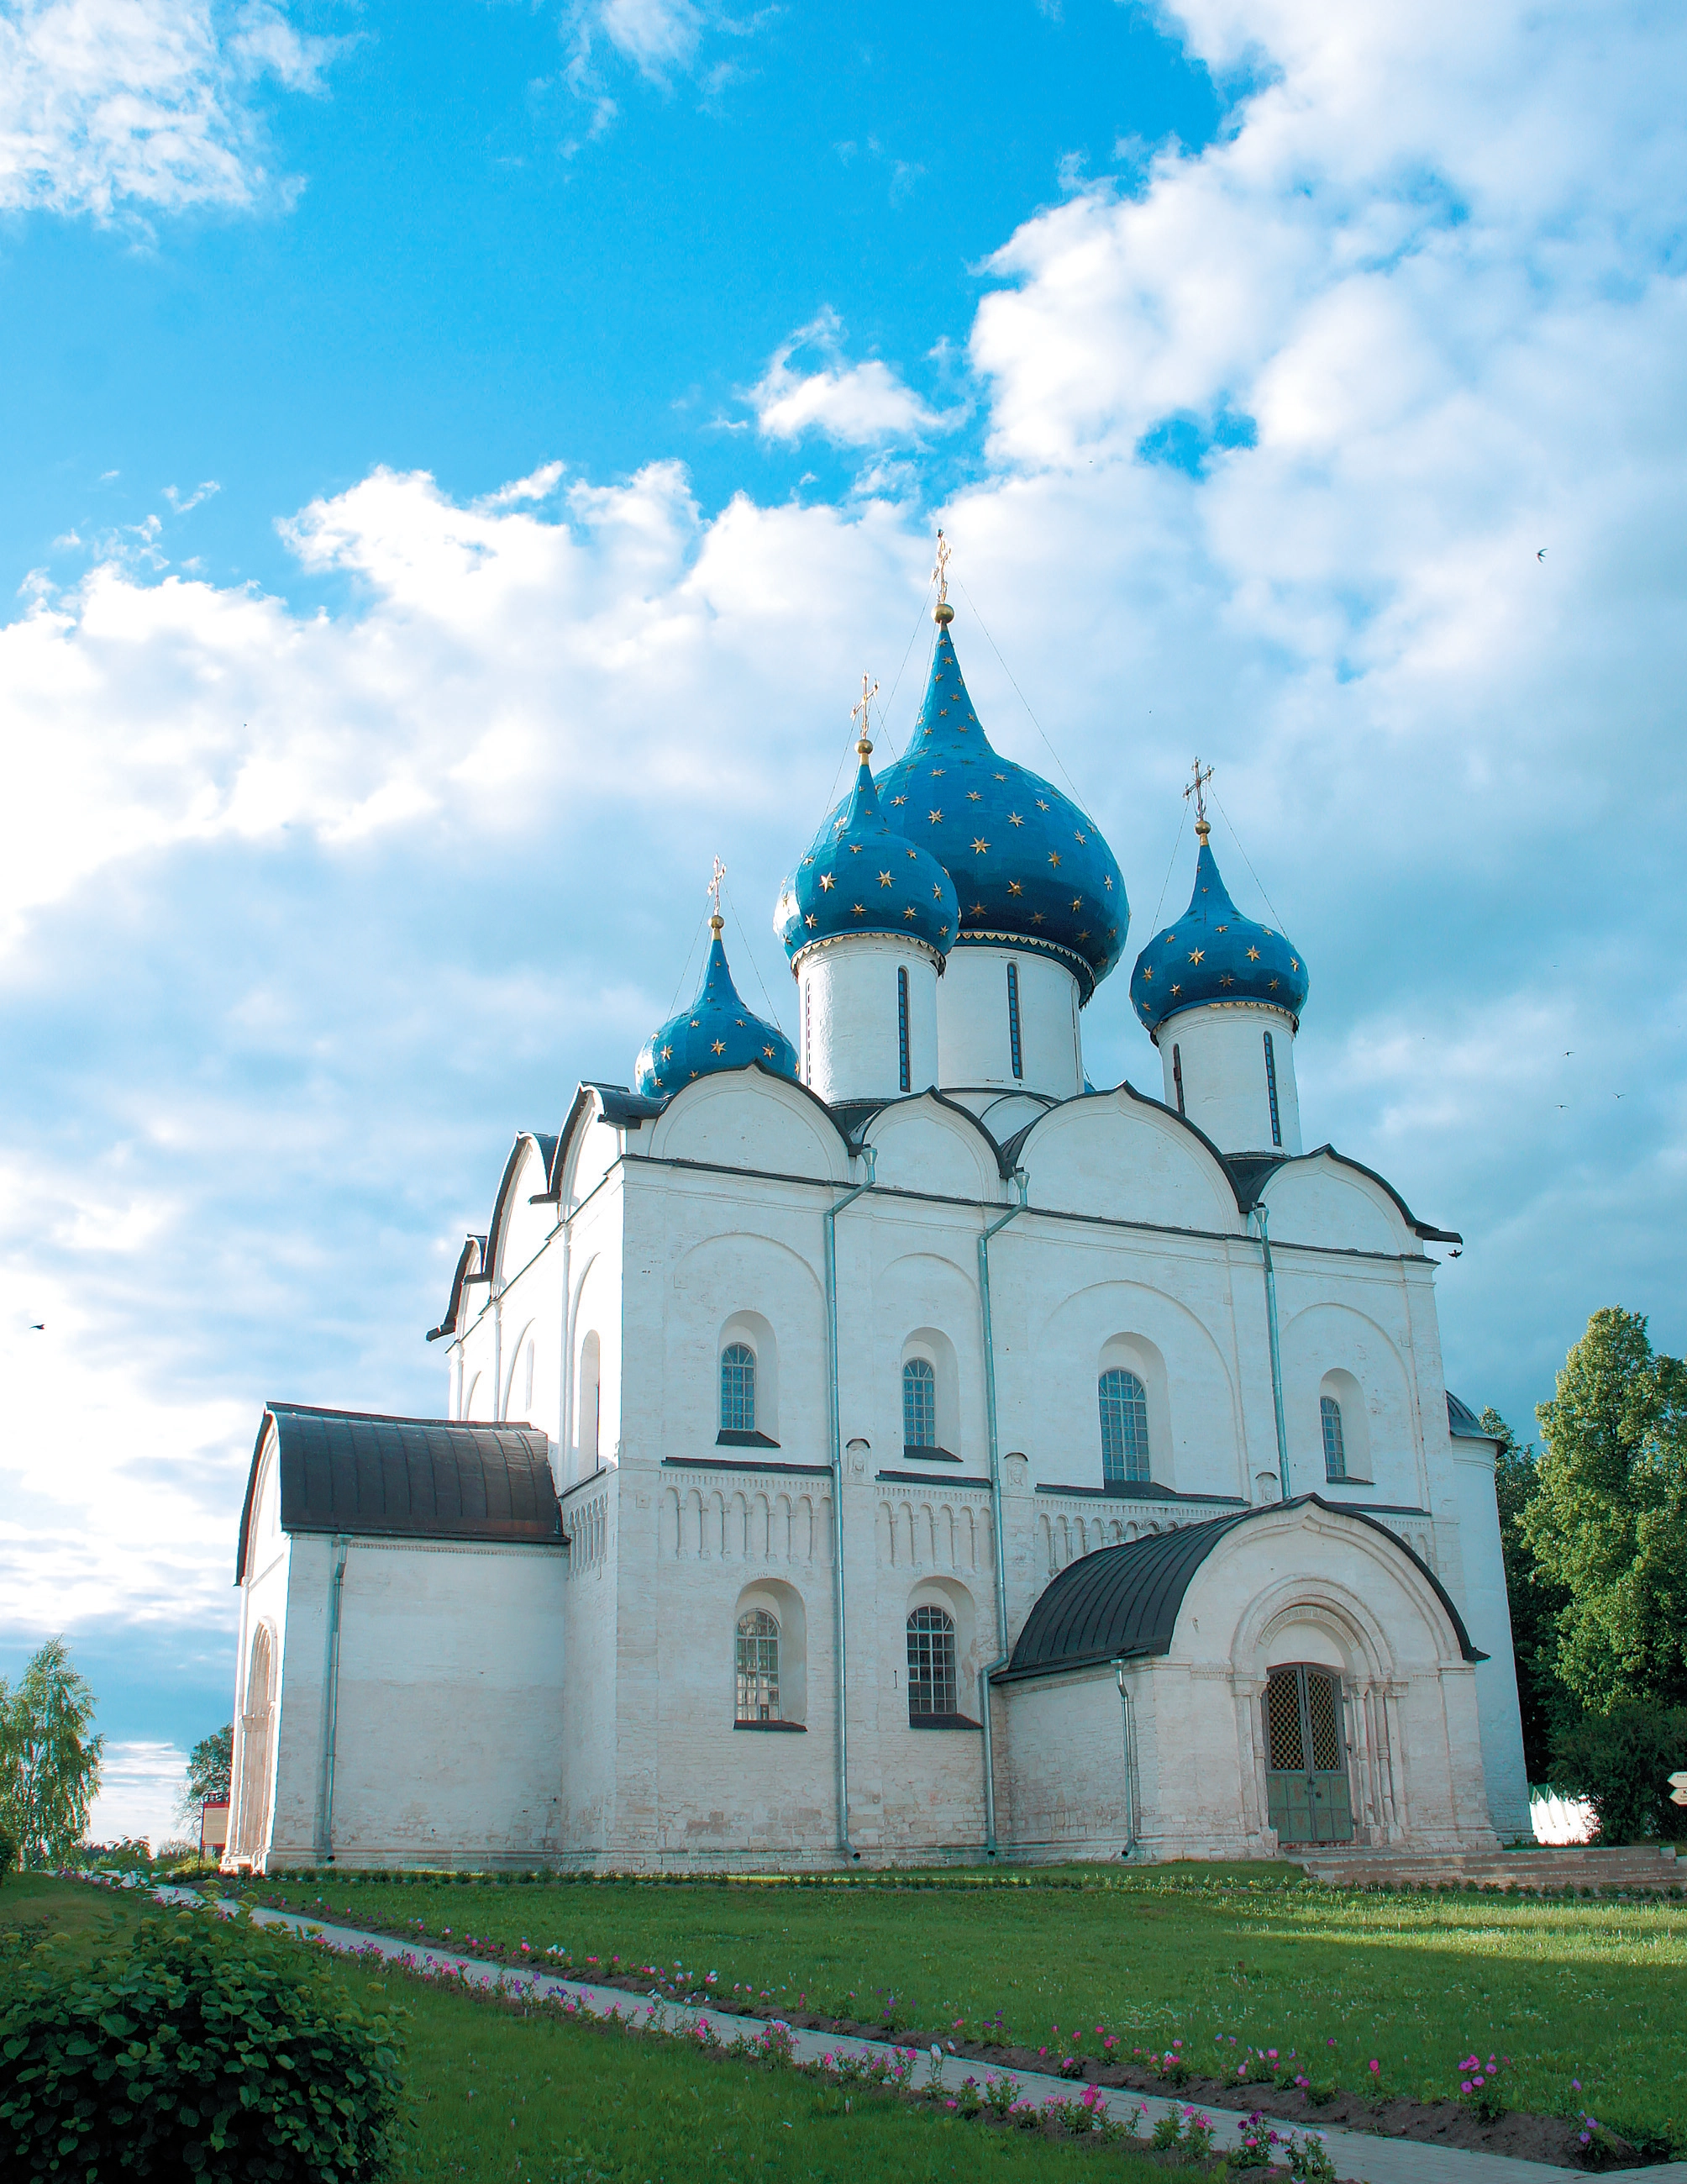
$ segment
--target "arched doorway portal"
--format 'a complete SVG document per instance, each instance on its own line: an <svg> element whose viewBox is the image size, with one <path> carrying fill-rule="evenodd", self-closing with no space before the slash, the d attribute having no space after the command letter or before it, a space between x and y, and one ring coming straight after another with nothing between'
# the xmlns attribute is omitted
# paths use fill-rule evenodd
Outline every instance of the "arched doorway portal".
<svg viewBox="0 0 1687 2184"><path fill-rule="evenodd" d="M242 1735L238 1811L231 1854L240 1863L255 1865L262 1859L267 1841L270 1784L273 1769L274 1665L272 1637L267 1624L260 1624L253 1638L241 1722Z"/></svg>
<svg viewBox="0 0 1687 2184"><path fill-rule="evenodd" d="M1355 1834L1339 1674L1328 1668L1300 1662L1271 1669L1263 1697L1269 1822L1283 1843L1350 1842Z"/></svg>

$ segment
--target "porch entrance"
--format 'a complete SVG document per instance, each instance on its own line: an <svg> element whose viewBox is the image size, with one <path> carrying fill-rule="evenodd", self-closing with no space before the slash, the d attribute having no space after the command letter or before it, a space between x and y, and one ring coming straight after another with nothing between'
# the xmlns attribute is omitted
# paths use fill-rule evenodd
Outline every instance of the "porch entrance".
<svg viewBox="0 0 1687 2184"><path fill-rule="evenodd" d="M1340 1679L1333 1672L1310 1664L1295 1664L1271 1670L1263 1701L1267 1758L1268 1819L1283 1844L1351 1841L1354 1834L1350 1792L1343 1733Z"/></svg>

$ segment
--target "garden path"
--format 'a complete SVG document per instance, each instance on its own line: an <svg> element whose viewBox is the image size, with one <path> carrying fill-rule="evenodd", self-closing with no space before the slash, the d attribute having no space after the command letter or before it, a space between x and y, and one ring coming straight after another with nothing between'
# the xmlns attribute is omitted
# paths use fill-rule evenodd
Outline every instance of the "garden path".
<svg viewBox="0 0 1687 2184"><path fill-rule="evenodd" d="M375 1954L425 1973L451 1973L482 1987L521 1995L573 1997L583 2010L684 2034L705 2018L724 2042L760 2036L766 2021L710 2008L650 2000L619 1988L490 1964L297 1914L253 1908L253 1920L309 1933L338 1953ZM1561 2184L1580 2172L1508 2156L1382 2137L1335 2126L1318 2127L1339 2177L1372 2184ZM827 2054L874 2055L905 2044L792 2028L797 2059L810 2064ZM1120 2088L1105 2089L1108 2114L1126 2120L1139 2104L1146 2111L1145 2132L1166 2113L1183 2110L1189 2103ZM1687 2184L1687 2161L1604 2172L1602 2184ZM1016 2070L1022 2097L1039 2104L1051 2095L1070 2099L1078 2087L1055 2075ZM1213 2120L1217 2151L1222 2152L1247 2112L1202 2103L1200 2110ZM944 2056L942 2082L953 2090L988 2068L968 2059ZM185 1903L207 1901L228 1915L239 1907L225 1899L202 1897L192 1890L159 1887L159 1897ZM915 2082L926 2084L927 2063L922 2054Z"/></svg>

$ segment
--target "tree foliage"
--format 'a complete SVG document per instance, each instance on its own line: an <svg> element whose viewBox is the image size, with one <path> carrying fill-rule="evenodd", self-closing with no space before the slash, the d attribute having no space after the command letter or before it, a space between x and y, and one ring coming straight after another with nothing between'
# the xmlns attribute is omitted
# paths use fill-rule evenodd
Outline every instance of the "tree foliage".
<svg viewBox="0 0 1687 2184"><path fill-rule="evenodd" d="M37 1867L62 1862L81 1838L99 1783L104 1738L91 1733L96 1703L92 1690L74 1668L62 1637L48 1641L32 1656L14 1689L0 1680L0 1824L15 1839L24 1866Z"/></svg>
<svg viewBox="0 0 1687 2184"><path fill-rule="evenodd" d="M1645 1317L1610 1306L1595 1313L1558 1376L1554 1398L1537 1408L1545 1445L1518 1525L1540 1576L1564 1596L1556 1613L1557 1675L1584 1708L1604 1714L1625 1698L1669 1708L1687 1704L1687 1364L1651 1351Z"/></svg>
<svg viewBox="0 0 1687 2184"><path fill-rule="evenodd" d="M1589 1713L1561 1727L1555 1743L1553 1775L1564 1789L1589 1801L1595 1814L1599 1841L1610 1844L1687 1840L1687 1808L1672 1803L1669 1787L1670 1774L1687 1769L1687 1707L1666 1710L1634 1699L1619 1700L1608 1714Z"/></svg>
<svg viewBox="0 0 1687 2184"><path fill-rule="evenodd" d="M187 1780L180 1805L180 1816L197 1825L203 1802L228 1800L231 1793L233 1730L231 1723L199 1740L189 1755Z"/></svg>
<svg viewBox="0 0 1687 2184"><path fill-rule="evenodd" d="M203 1910L143 1919L126 1953L77 1976L59 1944L41 1943L11 1978L0 2014L0 2168L9 2176L253 2180L254 2184L371 2184L391 2171L402 2086L393 2021L365 2015L303 1944Z"/></svg>
<svg viewBox="0 0 1687 2184"><path fill-rule="evenodd" d="M1507 1422L1490 1407L1481 1413L1482 1428L1502 1445L1495 1471L1503 1557L1516 1663L1527 1779L1533 1784L1551 1779L1553 1736L1576 1707L1557 1675L1557 1617L1568 1600L1565 1588L1541 1573L1523 1530L1523 1518L1539 1486L1534 1445L1519 1445Z"/></svg>

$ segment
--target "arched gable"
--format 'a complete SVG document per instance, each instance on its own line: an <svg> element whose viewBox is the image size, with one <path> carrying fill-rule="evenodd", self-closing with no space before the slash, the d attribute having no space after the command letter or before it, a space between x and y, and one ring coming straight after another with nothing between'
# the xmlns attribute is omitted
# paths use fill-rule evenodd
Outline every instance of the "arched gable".
<svg viewBox="0 0 1687 2184"><path fill-rule="evenodd" d="M1281 1338L1284 1410L1292 1455L1302 1451L1321 1467L1322 1461L1320 1396L1328 1381L1351 1382L1363 1415L1356 1421L1346 1385L1333 1388L1344 1407L1350 1474L1354 1479L1386 1485L1391 1493L1416 1493L1417 1435L1410 1369L1396 1340L1378 1320L1347 1302L1319 1301L1293 1313L1282 1325Z"/></svg>
<svg viewBox="0 0 1687 2184"><path fill-rule="evenodd" d="M1244 1227L1233 1185L1216 1150L1198 1130L1155 1100L1146 1099L1127 1083L1111 1092L1088 1095L1064 1102L1027 1128L1007 1150L1027 1172L1033 1206L1163 1226L1235 1234Z"/></svg>
<svg viewBox="0 0 1687 2184"><path fill-rule="evenodd" d="M1268 1212L1272 1244L1299 1243L1395 1256L1420 1254L1417 1228L1405 1206L1380 1178L1324 1148L1283 1163L1270 1174L1259 1195Z"/></svg>
<svg viewBox="0 0 1687 2184"><path fill-rule="evenodd" d="M498 1284L508 1281L534 1257L555 1224L555 1206L549 1191L549 1166L557 1140L524 1131L515 1138L499 1185L488 1234L488 1265Z"/></svg>
<svg viewBox="0 0 1687 2184"><path fill-rule="evenodd" d="M1000 1163L994 1142L968 1110L933 1092L887 1105L874 1113L863 1134L877 1153L874 1181L877 1187L905 1190L975 1202L997 1203L1002 1197Z"/></svg>
<svg viewBox="0 0 1687 2184"><path fill-rule="evenodd" d="M473 1314L465 1309L465 1296L470 1284L485 1278L487 1238L473 1233L465 1239L454 1270L447 1309L439 1323L426 1334L428 1343L458 1333Z"/></svg>
<svg viewBox="0 0 1687 2184"><path fill-rule="evenodd" d="M649 1153L654 1157L841 1182L847 1181L847 1144L829 1110L805 1088L754 1064L743 1069L713 1074L679 1089L649 1130Z"/></svg>

